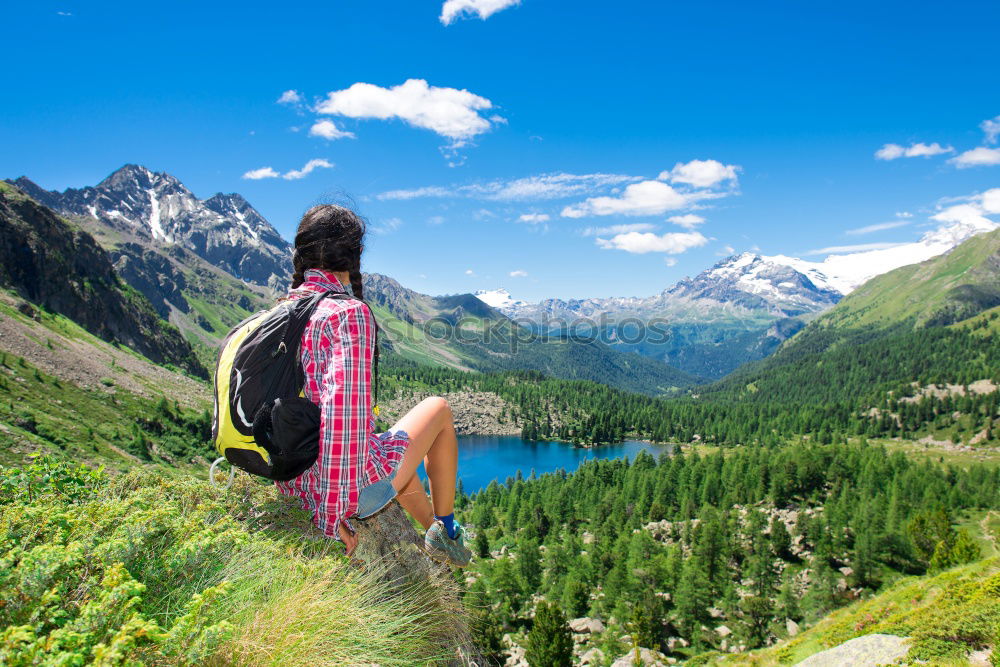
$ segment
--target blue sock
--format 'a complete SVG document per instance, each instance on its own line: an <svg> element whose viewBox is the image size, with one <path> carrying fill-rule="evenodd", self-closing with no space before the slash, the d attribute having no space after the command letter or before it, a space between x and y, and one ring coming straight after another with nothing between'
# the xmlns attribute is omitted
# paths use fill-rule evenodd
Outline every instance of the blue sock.
<svg viewBox="0 0 1000 667"><path fill-rule="evenodd" d="M444 525L450 539L455 539L457 535L457 530L455 524L454 513L444 516L439 516L435 515L435 519L440 520Z"/></svg>

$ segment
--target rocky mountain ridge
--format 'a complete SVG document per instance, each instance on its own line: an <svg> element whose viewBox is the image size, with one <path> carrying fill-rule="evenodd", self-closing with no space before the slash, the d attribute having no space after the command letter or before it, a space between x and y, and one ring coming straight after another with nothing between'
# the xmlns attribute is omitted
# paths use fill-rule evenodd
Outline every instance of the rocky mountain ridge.
<svg viewBox="0 0 1000 667"><path fill-rule="evenodd" d="M62 214L97 219L113 228L130 232L162 247L177 245L187 249L238 278L254 284L279 288L285 285L291 273L290 246L270 223L240 195L218 193L204 200L199 199L182 183L170 174L154 172L143 166L128 163L94 186L67 189L62 192L45 190L24 176L8 182L22 190L38 202Z"/></svg>

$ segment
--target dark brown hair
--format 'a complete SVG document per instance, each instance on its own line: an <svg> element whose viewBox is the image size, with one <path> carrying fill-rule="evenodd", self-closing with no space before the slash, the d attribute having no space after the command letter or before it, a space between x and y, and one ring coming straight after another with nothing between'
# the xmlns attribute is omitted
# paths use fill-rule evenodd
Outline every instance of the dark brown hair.
<svg viewBox="0 0 1000 667"><path fill-rule="evenodd" d="M292 289L303 284L305 271L309 269L321 269L329 271L348 271L354 297L363 299L362 275L360 269L360 263L366 227L362 218L348 208L330 204L314 206L306 212L299 224L294 243Z"/></svg>

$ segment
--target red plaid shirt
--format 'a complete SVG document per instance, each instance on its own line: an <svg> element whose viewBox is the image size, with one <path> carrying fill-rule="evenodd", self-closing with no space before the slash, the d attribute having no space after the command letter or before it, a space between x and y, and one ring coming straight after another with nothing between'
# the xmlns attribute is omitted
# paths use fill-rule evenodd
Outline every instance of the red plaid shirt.
<svg viewBox="0 0 1000 667"><path fill-rule="evenodd" d="M304 396L317 404L321 412L319 455L316 463L294 480L275 483L282 494L301 497L304 509L312 511L315 524L326 536L338 538L339 523L357 513L359 489L386 477L396 466L406 450L398 441L386 439L374 433L375 421L371 405L371 365L375 340L375 324L369 308L358 300L325 299L320 301L303 334L300 355L305 378ZM303 285L287 294L289 299L298 299L317 291L347 292L334 274L321 270L307 270Z"/></svg>

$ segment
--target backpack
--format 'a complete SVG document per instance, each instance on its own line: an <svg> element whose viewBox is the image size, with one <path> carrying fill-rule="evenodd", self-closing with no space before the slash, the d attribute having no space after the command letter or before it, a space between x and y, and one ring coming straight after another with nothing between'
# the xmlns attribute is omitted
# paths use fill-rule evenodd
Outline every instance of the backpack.
<svg viewBox="0 0 1000 667"><path fill-rule="evenodd" d="M213 441L220 455L234 466L252 474L276 481L296 479L318 459L320 416L319 407L303 396L304 377L299 354L302 335L311 316L322 299L354 299L351 295L341 292L318 292L310 296L284 302L271 309L251 316L232 329L222 343L215 373L215 409L213 423ZM373 359L373 388L377 405L378 355L378 328L376 323Z"/></svg>

